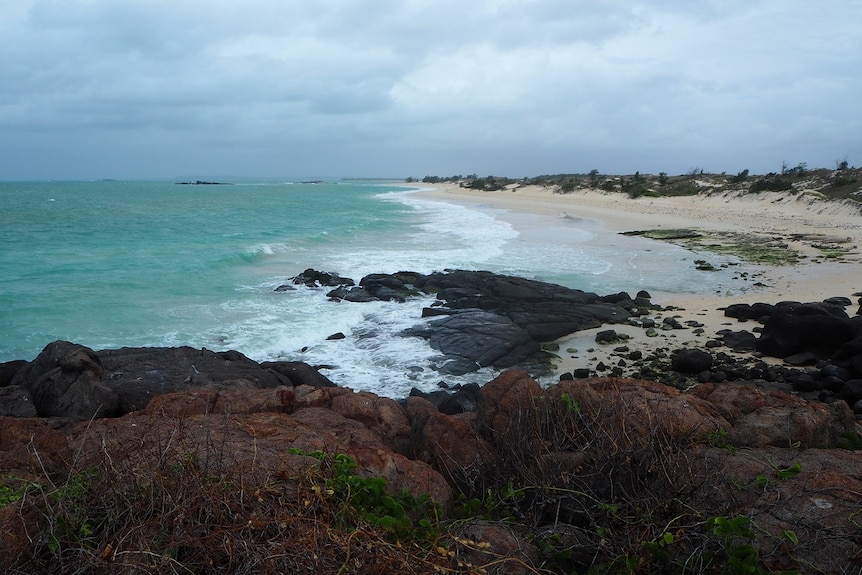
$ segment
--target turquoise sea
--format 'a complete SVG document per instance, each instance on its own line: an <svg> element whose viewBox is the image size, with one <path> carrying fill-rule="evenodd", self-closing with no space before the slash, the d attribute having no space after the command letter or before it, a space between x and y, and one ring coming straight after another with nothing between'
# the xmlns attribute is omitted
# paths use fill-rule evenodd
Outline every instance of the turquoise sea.
<svg viewBox="0 0 862 575"><path fill-rule="evenodd" d="M234 182L230 185L177 185L170 181L0 182L0 361L34 358L49 342L62 338L100 350L128 346L194 346L217 350L236 349L256 360L286 359L330 366L325 373L337 383L396 397L406 395L412 386L432 390L441 378L433 370L436 354L422 340L397 336L403 328L419 323L424 300L405 303L336 303L325 299L326 290L301 289L276 293L275 288L308 267L359 279L365 274L409 270L426 273L447 268L482 269L526 276L601 293L645 289L665 291L707 291L703 274L680 262L689 253L672 246L634 239L603 240L598 224L569 216L554 218L517 214L426 199L402 183L340 180L317 183L263 180ZM348 338L329 342L326 337L340 331ZM488 372L471 376L486 382Z"/></svg>

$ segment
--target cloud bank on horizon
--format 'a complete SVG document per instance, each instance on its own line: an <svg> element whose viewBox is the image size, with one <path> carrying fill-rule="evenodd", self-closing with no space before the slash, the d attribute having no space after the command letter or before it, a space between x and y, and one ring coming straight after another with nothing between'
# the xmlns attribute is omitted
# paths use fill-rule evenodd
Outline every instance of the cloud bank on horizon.
<svg viewBox="0 0 862 575"><path fill-rule="evenodd" d="M804 162L810 167L833 167L838 158L862 164L862 33L862 0L732 0L693 2L689 0L479 0L467 3L453 0L248 0L20 0L0 3L0 179L153 178L181 176L317 176L396 177L476 173L518 177L561 172L682 173L696 167L716 171L763 173Z"/></svg>

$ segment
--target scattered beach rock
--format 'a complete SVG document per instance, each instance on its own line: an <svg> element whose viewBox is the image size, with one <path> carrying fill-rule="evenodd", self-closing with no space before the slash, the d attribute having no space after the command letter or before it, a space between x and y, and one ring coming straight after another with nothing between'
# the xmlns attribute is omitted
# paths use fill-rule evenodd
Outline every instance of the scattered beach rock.
<svg viewBox="0 0 862 575"><path fill-rule="evenodd" d="M743 352L754 351L756 347L756 343L757 339L754 334L745 330L735 332L729 331L722 334L722 340L724 345L736 352Z"/></svg>
<svg viewBox="0 0 862 575"><path fill-rule="evenodd" d="M678 372L694 374L709 370L712 366L713 362L713 358L711 354L705 351L696 349L681 349L674 354L671 365L673 370Z"/></svg>

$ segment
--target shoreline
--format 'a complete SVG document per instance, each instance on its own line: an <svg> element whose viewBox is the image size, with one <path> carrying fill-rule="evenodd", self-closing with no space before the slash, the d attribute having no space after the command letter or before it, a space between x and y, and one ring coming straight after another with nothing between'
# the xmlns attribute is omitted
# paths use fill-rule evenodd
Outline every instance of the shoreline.
<svg viewBox="0 0 862 575"><path fill-rule="evenodd" d="M852 213L842 203L818 201L803 194L796 196L784 193L735 195L702 193L696 196L665 197L632 199L619 192L604 192L582 189L566 194L555 193L552 189L538 186L524 186L496 191L484 191L437 183L416 192L420 197L519 214L588 220L590 231L610 239L629 231L692 229L709 236L715 234L740 238L764 238L799 253L802 258L791 264L775 265L742 262L734 267L735 274L757 282L753 285L741 282L717 293L651 293L652 302L666 309L653 316L660 321L667 316L703 324L693 329L659 331L657 336L647 337L643 328L624 324L612 327L630 338L623 347L650 353L662 348L701 347L721 330L753 330L757 322L743 322L724 316L723 309L730 304L764 302L773 304L783 301L813 302L836 296L848 297L855 303L862 288L862 257L855 251L862 242L862 215ZM555 342L559 347L554 376L603 363L610 367L620 362L619 344L602 345L594 342L595 333L609 328L605 327L578 332ZM824 255L823 245L846 247L838 259ZM855 306L847 309L850 315L855 314ZM694 249L692 253L712 253Z"/></svg>

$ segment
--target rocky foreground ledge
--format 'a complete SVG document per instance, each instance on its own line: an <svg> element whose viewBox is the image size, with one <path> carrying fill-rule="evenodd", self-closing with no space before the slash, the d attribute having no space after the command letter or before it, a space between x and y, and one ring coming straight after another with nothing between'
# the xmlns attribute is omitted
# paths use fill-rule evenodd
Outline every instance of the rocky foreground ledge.
<svg viewBox="0 0 862 575"><path fill-rule="evenodd" d="M298 572L378 572L523 573L618 572L624 561L636 561L647 571L721 572L735 553L760 569L842 573L862 554L858 520L862 467L852 413L845 402L809 401L749 384L703 384L685 392L655 382L605 378L564 381L543 390L524 370L509 370L479 389L473 411L448 416L420 396L399 401L329 385L305 366L258 366L238 355L180 348L173 351L176 373L188 370L183 390L154 395L143 408L114 418L0 417L0 486L9 497L0 505L0 560L14 572L128 572L137 569L165 572ZM38 380L72 388L98 387L114 373L116 358L60 341L33 362L46 368ZM354 460L356 478L382 478L389 500L360 479L350 480L351 491L339 491L339 456ZM437 510L414 518L398 502L428 495ZM432 530L433 545L410 538L418 527ZM725 538L715 526L726 523L740 529ZM380 527L380 513L391 513L395 527ZM378 499L397 511L367 510ZM211 378L216 368L233 379ZM143 361L154 352L133 349ZM156 371L143 364L137 374Z"/></svg>
<svg viewBox="0 0 862 575"><path fill-rule="evenodd" d="M511 369L485 385L398 401L336 386L312 366L295 362L256 362L235 351L217 352L187 348L137 348L97 351L69 342L53 342L34 361L0 364L0 561L13 572L153 571L294 572L531 573L620 572L634 563L644 572L721 572L730 564L771 571L849 573L862 554L858 516L862 485L862 445L853 411L862 399L860 317L849 318L844 301L728 306L726 316L760 323L759 337L749 333L755 354L773 353L798 365L773 371L790 380L744 379L745 371L722 379L714 348L668 353L671 372L687 377L686 391L648 379L573 376L543 389L525 370ZM436 287L444 320L460 309L500 311L514 323L520 312L494 305L487 284L518 298L520 284L477 273L483 285ZM610 301L578 294L596 315L565 320L591 326L604 319L643 322L646 296ZM343 456L356 463L355 478L339 484ZM435 507L405 508L401 498L427 496ZM560 331L537 323L523 331L549 338ZM570 298L554 286L545 292L568 306Z"/></svg>

